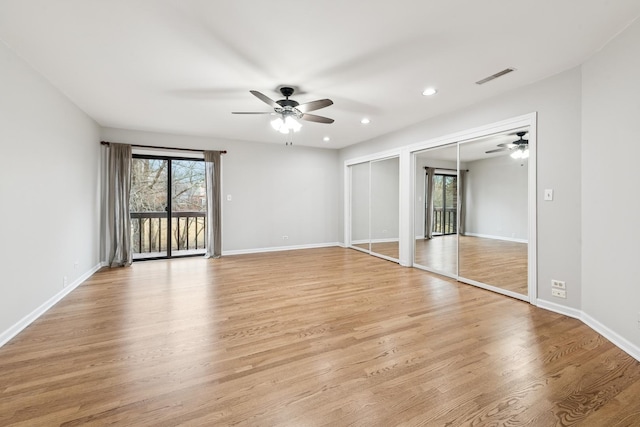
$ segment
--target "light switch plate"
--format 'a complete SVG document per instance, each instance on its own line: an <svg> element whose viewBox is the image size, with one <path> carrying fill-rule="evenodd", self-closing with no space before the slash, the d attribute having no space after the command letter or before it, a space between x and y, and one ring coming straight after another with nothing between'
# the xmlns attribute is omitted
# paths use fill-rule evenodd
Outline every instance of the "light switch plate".
<svg viewBox="0 0 640 427"><path fill-rule="evenodd" d="M547 201L552 201L553 199L553 190L551 189L545 189L544 192L544 200Z"/></svg>

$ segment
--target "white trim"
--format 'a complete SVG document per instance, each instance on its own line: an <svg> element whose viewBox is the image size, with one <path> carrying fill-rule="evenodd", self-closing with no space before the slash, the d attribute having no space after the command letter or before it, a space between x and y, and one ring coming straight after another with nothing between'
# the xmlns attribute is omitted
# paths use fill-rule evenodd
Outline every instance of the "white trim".
<svg viewBox="0 0 640 427"><path fill-rule="evenodd" d="M62 299L104 266L106 264L101 262L96 265L90 270L86 272L72 283L67 286L33 311L24 317L8 329L0 334L0 348L41 316Z"/></svg>
<svg viewBox="0 0 640 427"><path fill-rule="evenodd" d="M528 243L528 240L526 239L512 238L500 236L486 235L485 234L473 233L465 232L464 236L467 236L483 238L495 240L507 241L511 242L524 243Z"/></svg>
<svg viewBox="0 0 640 427"><path fill-rule="evenodd" d="M457 274L453 274L445 271L442 271L428 267L413 263L412 267L418 269L433 273L453 279L457 281L458 277Z"/></svg>
<svg viewBox="0 0 640 427"><path fill-rule="evenodd" d="M372 244L377 243L388 243L399 242L399 238L395 237L397 238L386 238L372 239L370 240Z"/></svg>
<svg viewBox="0 0 640 427"><path fill-rule="evenodd" d="M568 307L552 302L546 300L538 299L537 302L537 307L560 314L577 319L581 319L582 315L582 311Z"/></svg>
<svg viewBox="0 0 640 427"><path fill-rule="evenodd" d="M629 341L598 321L582 311L581 320L588 326L606 338L618 347L637 360L640 361L640 348Z"/></svg>
<svg viewBox="0 0 640 427"><path fill-rule="evenodd" d="M537 299L537 307L571 317L581 321L586 325L601 335L623 351L640 362L640 348L586 313L582 311L568 307L549 301Z"/></svg>
<svg viewBox="0 0 640 427"><path fill-rule="evenodd" d="M399 238L382 238L378 239L374 239L368 240L370 239L355 240L350 243L354 244L358 244L373 243L371 244L380 243L388 243L399 242Z"/></svg>
<svg viewBox="0 0 640 427"><path fill-rule="evenodd" d="M402 148L396 148L388 150L367 155L355 158L344 160L344 166L346 167L351 166L357 164L375 161L379 161L400 156L402 152Z"/></svg>
<svg viewBox="0 0 640 427"><path fill-rule="evenodd" d="M495 286L458 276L457 279L459 282L468 284L487 290L500 294L524 301L529 302L531 301L528 295L521 294L508 290Z"/></svg>
<svg viewBox="0 0 640 427"><path fill-rule="evenodd" d="M529 126L535 126L537 113L533 112L501 121L461 131L409 145L407 148L411 153L429 148L471 140L494 134L501 133L518 128L523 128Z"/></svg>
<svg viewBox="0 0 640 427"><path fill-rule="evenodd" d="M295 250L308 249L331 247L344 247L344 245L338 242L330 242L328 243L309 244L303 245L281 246L277 247L257 248L249 249L233 250L229 250L223 251L222 256L249 254L272 252Z"/></svg>

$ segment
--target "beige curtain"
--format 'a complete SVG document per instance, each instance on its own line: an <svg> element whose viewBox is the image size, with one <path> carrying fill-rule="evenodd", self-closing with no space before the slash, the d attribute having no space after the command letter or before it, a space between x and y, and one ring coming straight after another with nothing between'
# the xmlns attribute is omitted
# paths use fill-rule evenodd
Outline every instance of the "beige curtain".
<svg viewBox="0 0 640 427"><path fill-rule="evenodd" d="M207 213L207 244L205 258L219 258L221 255L221 227L220 192L220 151L204 151L204 156L206 171L206 191Z"/></svg>
<svg viewBox="0 0 640 427"><path fill-rule="evenodd" d="M130 145L110 143L108 150L108 175L107 222L110 247L109 246L108 264L112 267L119 267L132 265L131 225L129 207L129 202L131 183L131 174L132 154Z"/></svg>
<svg viewBox="0 0 640 427"><path fill-rule="evenodd" d="M425 185L425 220L424 239L431 239L433 236L433 190L435 169L433 168L425 167L426 172Z"/></svg>

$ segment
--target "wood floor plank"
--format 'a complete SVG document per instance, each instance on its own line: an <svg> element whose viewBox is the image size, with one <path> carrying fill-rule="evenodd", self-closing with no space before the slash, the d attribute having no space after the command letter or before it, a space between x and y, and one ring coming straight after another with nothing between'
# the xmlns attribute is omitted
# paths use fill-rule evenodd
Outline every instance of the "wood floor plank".
<svg viewBox="0 0 640 427"><path fill-rule="evenodd" d="M172 426L176 425L345 426L431 425L640 426L640 363L580 322L510 298L422 271L408 268L349 249L327 248L225 257L218 259L193 258L137 263L130 268L100 270L0 350L0 426L62 425L67 426L101 425Z"/></svg>

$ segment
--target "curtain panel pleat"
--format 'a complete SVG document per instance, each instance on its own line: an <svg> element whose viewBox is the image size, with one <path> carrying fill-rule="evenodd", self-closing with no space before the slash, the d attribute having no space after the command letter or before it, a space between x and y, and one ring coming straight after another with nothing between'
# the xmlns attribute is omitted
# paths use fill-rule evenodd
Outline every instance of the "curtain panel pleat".
<svg viewBox="0 0 640 427"><path fill-rule="evenodd" d="M108 148L108 216L108 233L110 245L108 259L109 267L131 266L132 260L131 227L129 203L131 184L132 151L130 145L111 143Z"/></svg>
<svg viewBox="0 0 640 427"><path fill-rule="evenodd" d="M204 151L204 156L206 173L207 235L207 244L205 258L219 258L221 255L221 220L220 197L220 165L221 151Z"/></svg>

